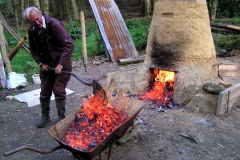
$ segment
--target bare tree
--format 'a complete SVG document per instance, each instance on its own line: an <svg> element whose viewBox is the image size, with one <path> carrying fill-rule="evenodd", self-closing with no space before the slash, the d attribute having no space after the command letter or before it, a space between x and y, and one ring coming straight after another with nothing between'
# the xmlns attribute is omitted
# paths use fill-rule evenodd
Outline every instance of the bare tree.
<svg viewBox="0 0 240 160"><path fill-rule="evenodd" d="M79 17L77 5L75 0L71 0L72 8L73 8L74 18L72 19L76 20L79 20Z"/></svg>
<svg viewBox="0 0 240 160"><path fill-rule="evenodd" d="M34 6L38 8L40 11L41 9L41 8L39 0L34 0Z"/></svg>
<svg viewBox="0 0 240 160"><path fill-rule="evenodd" d="M210 0L210 19L211 21L215 19L216 17L216 13L218 2L218 0Z"/></svg>
<svg viewBox="0 0 240 160"><path fill-rule="evenodd" d="M151 12L151 4L150 0L145 0L146 11L146 15L149 16Z"/></svg>
<svg viewBox="0 0 240 160"><path fill-rule="evenodd" d="M19 6L18 2L20 2L18 0L14 0L14 15L17 29L17 33L19 34L20 32L18 18L18 4Z"/></svg>
<svg viewBox="0 0 240 160"><path fill-rule="evenodd" d="M55 0L56 7L57 5L56 10L56 14L58 19L61 20L65 19L67 16L68 14L69 16L69 0L57 0L56 2Z"/></svg>
<svg viewBox="0 0 240 160"><path fill-rule="evenodd" d="M143 14L148 16L151 15L152 15L154 7L155 1L157 0L141 0L139 1L141 10Z"/></svg>
<svg viewBox="0 0 240 160"><path fill-rule="evenodd" d="M6 5L7 9L7 11L6 9L8 17L13 17L14 16L14 12L12 4L12 1L10 0L5 0L7 7Z"/></svg>
<svg viewBox="0 0 240 160"><path fill-rule="evenodd" d="M44 13L48 15L49 15L49 0L40 0L40 4L43 12Z"/></svg>

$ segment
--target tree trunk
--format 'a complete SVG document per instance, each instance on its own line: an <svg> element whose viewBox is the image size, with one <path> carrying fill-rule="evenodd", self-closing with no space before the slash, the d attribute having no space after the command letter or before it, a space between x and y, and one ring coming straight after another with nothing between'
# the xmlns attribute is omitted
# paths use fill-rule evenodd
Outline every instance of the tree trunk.
<svg viewBox="0 0 240 160"><path fill-rule="evenodd" d="M14 0L14 13L17 30L18 35L20 32L19 26L18 15L18 4L19 6L18 2L20 1Z"/></svg>
<svg viewBox="0 0 240 160"><path fill-rule="evenodd" d="M68 4L70 4L69 0L65 0L64 3L64 7L63 5L65 11L66 10L65 14L64 12L65 17L69 17L70 13L70 10L69 12L70 5Z"/></svg>
<svg viewBox="0 0 240 160"><path fill-rule="evenodd" d="M14 13L12 5L12 1L10 0L6 0L7 9L7 13L8 17L13 17L14 15Z"/></svg>
<svg viewBox="0 0 240 160"><path fill-rule="evenodd" d="M49 15L49 0L40 0L40 5L41 3L40 7L41 5L42 11L43 13Z"/></svg>
<svg viewBox="0 0 240 160"><path fill-rule="evenodd" d="M41 9L41 8L39 0L34 0L34 6L38 8L40 11Z"/></svg>
<svg viewBox="0 0 240 160"><path fill-rule="evenodd" d="M146 15L149 16L151 11L151 4L150 0L145 0L145 4L146 8L145 9L146 11Z"/></svg>
<svg viewBox="0 0 240 160"><path fill-rule="evenodd" d="M78 0L79 11L83 11L84 12L85 20L86 18L86 0L80 0L79 2Z"/></svg>
<svg viewBox="0 0 240 160"><path fill-rule="evenodd" d="M211 9L210 14L210 19L211 21L215 19L216 17L216 13L218 2L218 0L211 0L211 6L210 11Z"/></svg>
<svg viewBox="0 0 240 160"><path fill-rule="evenodd" d="M51 0L50 3L49 7L53 15L53 17L57 17L56 18L58 17L58 12L55 6L58 6L54 4L56 4L56 1L55 0Z"/></svg>
<svg viewBox="0 0 240 160"><path fill-rule="evenodd" d="M71 2L74 14L74 20L79 20L78 11L77 4L76 6L76 1L75 0L71 0Z"/></svg>
<svg viewBox="0 0 240 160"><path fill-rule="evenodd" d="M66 6L68 6L67 3L69 1L65 0L58 0L56 1L57 7L58 19L61 20L65 19L66 15L69 15L69 8Z"/></svg>

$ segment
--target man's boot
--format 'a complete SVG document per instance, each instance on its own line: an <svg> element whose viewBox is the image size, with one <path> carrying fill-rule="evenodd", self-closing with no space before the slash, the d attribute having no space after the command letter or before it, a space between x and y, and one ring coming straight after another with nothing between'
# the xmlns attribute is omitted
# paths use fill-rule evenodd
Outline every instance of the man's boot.
<svg viewBox="0 0 240 160"><path fill-rule="evenodd" d="M41 99L40 97L40 103L42 112L42 116L38 124L37 125L38 128L43 128L47 123L50 119L49 113L50 109L50 99Z"/></svg>
<svg viewBox="0 0 240 160"><path fill-rule="evenodd" d="M65 118L65 99L61 100L57 100L56 98L55 103L56 101L56 105L58 116L58 121L60 121Z"/></svg>

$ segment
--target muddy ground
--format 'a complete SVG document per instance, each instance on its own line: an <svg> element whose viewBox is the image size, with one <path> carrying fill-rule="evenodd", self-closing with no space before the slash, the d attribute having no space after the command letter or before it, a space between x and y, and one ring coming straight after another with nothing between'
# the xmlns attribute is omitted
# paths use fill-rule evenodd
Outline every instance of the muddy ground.
<svg viewBox="0 0 240 160"><path fill-rule="evenodd" d="M203 113L194 113L185 109L183 105L181 109L165 109L165 112L158 112L147 105L142 109L137 118L139 120L134 129L127 142L121 145L114 144L111 156L113 160L177 160L181 159L190 160L240 160L240 137L240 103L237 103L229 112L220 117L211 114ZM27 86L21 89L9 90L1 90L0 113L0 153L0 160L20 160L24 159L35 160L40 160L44 159L51 160L74 160L75 158L71 153L65 149L61 149L49 154L42 154L27 150L23 150L14 154L5 157L4 152L14 149L23 145L27 145L44 150L49 150L59 145L57 141L48 134L48 130L57 123L57 115L54 101L51 101L50 123L43 129L36 128L36 124L41 115L39 106L29 108L26 103L21 103L15 100L8 101L3 98L8 95L15 95L24 92L31 91L40 87L30 82ZM88 80L97 79L104 79L107 73L117 71L123 71L128 68L137 67L142 65L141 63L121 66L116 63L106 62L96 65L91 61L87 67L86 73L80 62L74 63L74 72ZM84 98L92 95L92 88L81 83L73 77L67 87L75 92L67 96L67 115L81 105ZM219 61L224 61L239 64L239 57L232 57L230 58L220 58ZM239 83L240 77L223 77L225 81L235 84ZM106 160L108 151L106 149L102 154L102 159ZM187 139L181 135L193 136L194 140Z"/></svg>

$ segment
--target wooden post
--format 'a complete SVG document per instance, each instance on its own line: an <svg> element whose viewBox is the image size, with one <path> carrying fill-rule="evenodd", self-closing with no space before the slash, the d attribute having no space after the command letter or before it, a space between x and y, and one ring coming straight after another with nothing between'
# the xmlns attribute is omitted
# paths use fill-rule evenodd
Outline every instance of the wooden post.
<svg viewBox="0 0 240 160"><path fill-rule="evenodd" d="M84 15L84 11L80 11L80 17L82 32L82 43L83 49L82 47L83 55L84 64L87 64L87 53L86 38L85 24Z"/></svg>
<svg viewBox="0 0 240 160"><path fill-rule="evenodd" d="M25 35L18 43L14 48L9 54L9 60L11 61L16 54L17 54L19 50L23 45L25 43L27 39L27 38Z"/></svg>
<svg viewBox="0 0 240 160"><path fill-rule="evenodd" d="M2 53L5 65L6 65L6 68L8 73L11 72L12 72L12 70L9 58L8 57L6 46L5 42L5 38L4 36L2 23L0 21L0 46L1 44Z"/></svg>
<svg viewBox="0 0 240 160"><path fill-rule="evenodd" d="M6 84L7 82L6 81L6 77L4 68L2 59L1 52L0 53L0 88L6 88Z"/></svg>

